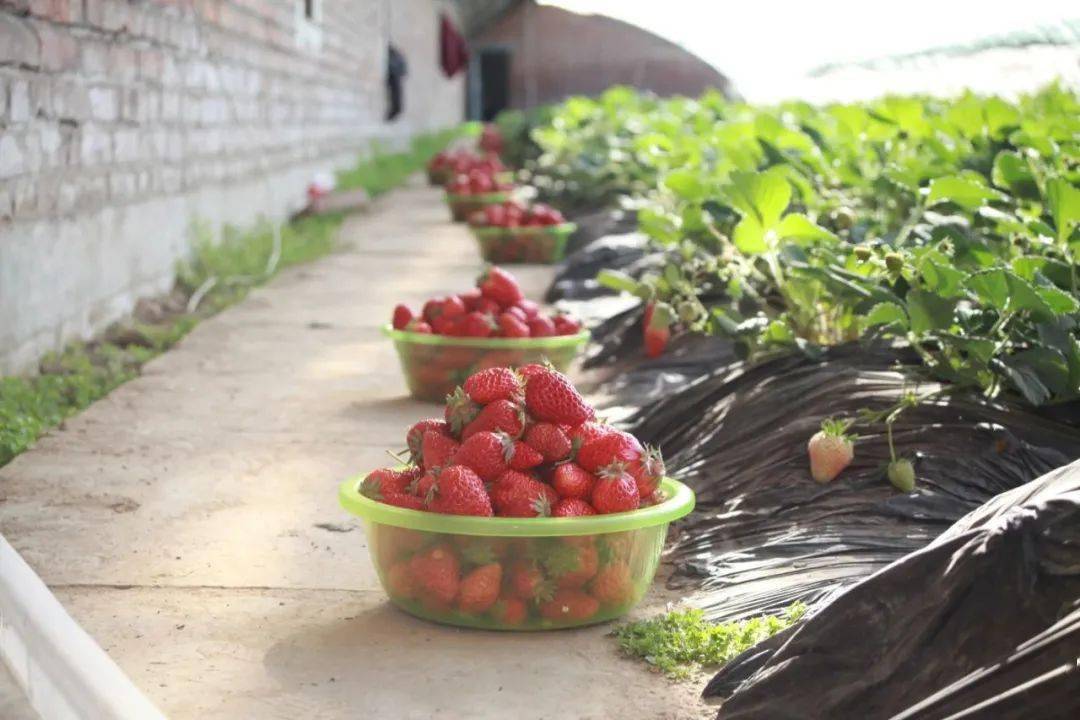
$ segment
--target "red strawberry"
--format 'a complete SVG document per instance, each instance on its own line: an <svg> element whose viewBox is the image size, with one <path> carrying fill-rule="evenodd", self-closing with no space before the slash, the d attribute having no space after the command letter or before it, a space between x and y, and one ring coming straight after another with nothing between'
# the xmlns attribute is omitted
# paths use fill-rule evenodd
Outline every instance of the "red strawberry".
<svg viewBox="0 0 1080 720"><path fill-rule="evenodd" d="M555 325L553 321L546 317L538 315L528 321L528 325L531 337L549 337L557 334Z"/></svg>
<svg viewBox="0 0 1080 720"><path fill-rule="evenodd" d="M543 455L545 461L553 464L569 457L572 447L570 438L558 425L550 423L540 422L529 427L525 435L525 442Z"/></svg>
<svg viewBox="0 0 1080 720"><path fill-rule="evenodd" d="M525 398L527 411L537 420L569 425L578 425L594 417L594 411L584 400L566 376L556 371L546 369L536 372L527 378Z"/></svg>
<svg viewBox="0 0 1080 720"><path fill-rule="evenodd" d="M423 467L428 470L449 465L460 446L456 441L440 432L433 430L426 430L423 435L421 455Z"/></svg>
<svg viewBox="0 0 1080 720"><path fill-rule="evenodd" d="M478 311L474 311L467 314L464 319L462 326L462 335L466 337L489 337L498 329L498 325L491 314L485 313Z"/></svg>
<svg viewBox="0 0 1080 720"><path fill-rule="evenodd" d="M405 328L406 331L421 334L433 334L433 329L427 322L416 320L414 319L407 324Z"/></svg>
<svg viewBox="0 0 1080 720"><path fill-rule="evenodd" d="M549 365L538 363L531 363L518 368L517 371L525 383L531 377L540 373L551 369Z"/></svg>
<svg viewBox="0 0 1080 720"><path fill-rule="evenodd" d="M599 601L582 591L573 589L558 590L551 599L540 604L539 609L541 616L551 621L586 621L599 611Z"/></svg>
<svg viewBox="0 0 1080 720"><path fill-rule="evenodd" d="M501 307L499 303L491 298L487 297L481 297L481 299L477 302L475 310L487 314L495 316L501 313Z"/></svg>
<svg viewBox="0 0 1080 720"><path fill-rule="evenodd" d="M579 449L576 455L576 462L588 471L595 473L604 467L616 462L622 462L628 465L639 460L644 451L637 439L628 433L612 429L584 443Z"/></svg>
<svg viewBox="0 0 1080 720"><path fill-rule="evenodd" d="M518 338L530 337L530 328L526 321L512 315L508 312L503 312L498 317L498 323L503 336L505 337Z"/></svg>
<svg viewBox="0 0 1080 720"><path fill-rule="evenodd" d="M408 324L413 320L413 313L405 304L397 304L393 310L392 325L394 329L401 330L405 329Z"/></svg>
<svg viewBox="0 0 1080 720"><path fill-rule="evenodd" d="M643 326L643 337L646 357L657 358L662 354L670 339L671 333L670 328L667 324L662 322L655 316L653 303L649 303L646 307Z"/></svg>
<svg viewBox="0 0 1080 720"><path fill-rule="evenodd" d="M575 463L569 462L557 466L554 470L552 478L552 485L561 498L575 498L585 500L590 498L596 479L593 475Z"/></svg>
<svg viewBox="0 0 1080 720"><path fill-rule="evenodd" d="M808 449L812 477L816 482L825 483L832 481L851 463L854 457L854 444L846 432L851 422L829 419L822 422L820 430L809 440Z"/></svg>
<svg viewBox="0 0 1080 720"><path fill-rule="evenodd" d="M530 600L541 597L550 593L551 585L545 582L544 574L535 563L519 560L512 565L509 572L509 588L515 597L525 600Z"/></svg>
<svg viewBox="0 0 1080 720"><path fill-rule="evenodd" d="M467 394L460 386L447 396L444 416L452 434L456 437L460 437L463 429L475 419L480 412L480 408Z"/></svg>
<svg viewBox="0 0 1080 720"><path fill-rule="evenodd" d="M510 469L521 471L528 470L541 465L544 461L543 455L521 440L516 440L504 433L500 433L504 451L504 457Z"/></svg>
<svg viewBox="0 0 1080 720"><path fill-rule="evenodd" d="M478 281L478 285L483 295L506 307L514 305L524 299L524 295L514 276L497 266L492 266L481 275Z"/></svg>
<svg viewBox="0 0 1080 720"><path fill-rule="evenodd" d="M624 562L614 562L602 568L593 579L590 587L593 596L603 604L615 606L621 605L630 600L633 593L633 582L629 566Z"/></svg>
<svg viewBox="0 0 1080 720"><path fill-rule="evenodd" d="M554 319L555 332L560 335L573 335L579 333L582 327L581 322L564 314L559 314Z"/></svg>
<svg viewBox="0 0 1080 720"><path fill-rule="evenodd" d="M464 316L452 316L440 315L431 322L432 330L436 334L451 336L461 336L464 332Z"/></svg>
<svg viewBox="0 0 1080 720"><path fill-rule="evenodd" d="M596 510L584 499L568 497L558 501L554 507L552 513L552 517L573 517L597 515Z"/></svg>
<svg viewBox="0 0 1080 720"><path fill-rule="evenodd" d="M660 481L666 471L665 465L661 454L658 448L646 446L639 459L630 463L626 468L634 479L638 488L640 496L643 500L652 496L657 489Z"/></svg>
<svg viewBox="0 0 1080 720"><path fill-rule="evenodd" d="M486 405L497 400L511 400L521 397L523 390L522 382L519 376L511 369L504 367L493 367L475 373L466 380L462 387L465 393L474 401L482 405Z"/></svg>
<svg viewBox="0 0 1080 720"><path fill-rule="evenodd" d="M465 303L462 298L456 295L451 295L444 299L441 305L441 316L445 318L456 318L466 315L467 311Z"/></svg>
<svg viewBox="0 0 1080 720"><path fill-rule="evenodd" d="M480 290L477 288L473 288L460 294L460 297L464 304L467 311L473 311L478 309L477 306L482 296Z"/></svg>
<svg viewBox="0 0 1080 720"><path fill-rule="evenodd" d="M391 566L387 572L387 584L390 595L402 599L411 599L415 597L416 593L416 588L410 572L408 563L402 562Z"/></svg>
<svg viewBox="0 0 1080 720"><path fill-rule="evenodd" d="M518 405L508 400L497 400L484 407L472 422L468 423L462 431L462 440L467 439L472 435L482 431L503 432L515 438L520 437L524 428L525 419L523 409Z"/></svg>
<svg viewBox="0 0 1080 720"><path fill-rule="evenodd" d="M424 431L433 430L449 436L450 432L450 428L449 424L442 420L436 419L428 419L417 422L407 430L406 440L410 456L410 461L414 463L418 462L422 457L422 444Z"/></svg>
<svg viewBox="0 0 1080 720"><path fill-rule="evenodd" d="M595 439L614 430L612 427L598 422L587 422L572 428L568 432L572 445L571 457L575 459L581 447Z"/></svg>
<svg viewBox="0 0 1080 720"><path fill-rule="evenodd" d="M655 358L659 357L663 354L670 339L670 329L664 328L662 329L650 329L645 331L644 340L645 355L649 358Z"/></svg>
<svg viewBox="0 0 1080 720"><path fill-rule="evenodd" d="M591 503L598 513L603 514L623 512L637 509L640 505L640 497L637 486L632 476L628 474L620 463L614 463L600 471L591 496Z"/></svg>
<svg viewBox="0 0 1080 720"><path fill-rule="evenodd" d="M459 562L451 547L444 543L439 543L417 553L409 560L409 571L415 586L419 592L439 603L451 603L457 595L460 582L460 567Z"/></svg>
<svg viewBox="0 0 1080 720"><path fill-rule="evenodd" d="M552 505L557 502L558 496L551 487L522 472L510 470L499 477L492 488L491 499L498 515L508 517L545 517L550 515Z"/></svg>
<svg viewBox="0 0 1080 720"><path fill-rule="evenodd" d="M419 478L422 473L421 468L408 468L403 470L387 468L382 468L371 472L363 481L361 485L361 494L376 500L381 500L386 493L394 493L399 494L408 492L407 488L411 483Z"/></svg>
<svg viewBox="0 0 1080 720"><path fill-rule="evenodd" d="M564 538L561 547L549 554L545 562L545 566L556 581L559 588L580 588L596 575L599 567L599 552L589 536L582 538Z"/></svg>
<svg viewBox="0 0 1080 720"><path fill-rule="evenodd" d="M432 298L425 302L423 306L421 316L425 322L431 323L434 319L442 314L443 298Z"/></svg>
<svg viewBox="0 0 1080 720"><path fill-rule="evenodd" d="M445 514L480 516L492 516L493 512L490 499L482 481L478 475L468 468L460 465L452 465L443 469L439 475L427 499L428 508L435 512Z"/></svg>
<svg viewBox="0 0 1080 720"><path fill-rule="evenodd" d="M540 308L538 304L531 300L522 298L516 305L524 312L526 319L531 319L537 316L540 312Z"/></svg>
<svg viewBox="0 0 1080 720"><path fill-rule="evenodd" d="M421 476L413 487L413 495L422 501L425 501L431 493L440 472L441 468L437 467L426 472Z"/></svg>
<svg viewBox="0 0 1080 720"><path fill-rule="evenodd" d="M499 595L502 577L502 566L498 563L490 563L476 568L462 578L457 597L457 607L463 612L469 614L479 614L487 611L496 601Z"/></svg>
<svg viewBox="0 0 1080 720"><path fill-rule="evenodd" d="M527 607L524 601L518 598L512 597L503 597L495 603L492 608L491 615L496 621L505 626L517 626L525 621L527 614Z"/></svg>
<svg viewBox="0 0 1080 720"><path fill-rule="evenodd" d="M485 482L492 482L508 469L503 439L495 433L485 431L473 434L464 440L454 456L455 464L466 466L472 470Z"/></svg>
<svg viewBox="0 0 1080 720"><path fill-rule="evenodd" d="M529 317L523 309L519 306L513 306L506 309L505 313L513 316L527 324Z"/></svg>
<svg viewBox="0 0 1080 720"><path fill-rule="evenodd" d="M423 500L419 497L406 493L384 492L379 500L384 503L395 506L414 510L423 511L427 509L424 505Z"/></svg>

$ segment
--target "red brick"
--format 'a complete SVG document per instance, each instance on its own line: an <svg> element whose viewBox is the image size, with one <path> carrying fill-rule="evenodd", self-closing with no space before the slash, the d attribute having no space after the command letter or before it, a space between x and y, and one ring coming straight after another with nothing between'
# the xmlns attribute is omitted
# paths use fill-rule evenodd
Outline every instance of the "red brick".
<svg viewBox="0 0 1080 720"><path fill-rule="evenodd" d="M40 62L39 44L31 24L27 21L8 12L0 12L0 63L29 67L37 67Z"/></svg>
<svg viewBox="0 0 1080 720"><path fill-rule="evenodd" d="M64 28L42 22L35 21L34 27L40 43L40 64L43 69L54 72L66 71L76 69L79 65L79 48L73 36Z"/></svg>

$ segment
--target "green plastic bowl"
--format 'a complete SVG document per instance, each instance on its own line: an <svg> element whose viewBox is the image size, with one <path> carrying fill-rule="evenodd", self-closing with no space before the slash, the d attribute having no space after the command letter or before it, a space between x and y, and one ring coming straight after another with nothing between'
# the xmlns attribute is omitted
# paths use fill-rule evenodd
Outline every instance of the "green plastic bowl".
<svg viewBox="0 0 1080 720"><path fill-rule="evenodd" d="M444 624L498 630L542 630L584 626L619 618L640 601L653 581L670 522L691 513L695 502L693 490L671 478L663 479L660 487L666 499L662 503L631 512L575 518L492 518L436 514L392 506L371 499L359 493L363 476L344 481L339 488L339 501L346 510L364 520L369 551L383 587L391 602L409 614ZM478 567L498 564L500 580L499 596L492 604L467 605L459 592L460 582ZM442 585L440 594L425 586L414 556L452 558L458 580ZM523 570L540 572L539 597L524 596L510 579Z"/></svg>
<svg viewBox="0 0 1080 720"><path fill-rule="evenodd" d="M473 338L409 332L395 329L388 323L383 328L383 333L393 340L411 395L420 400L440 402L469 376L480 370L492 367L515 367L547 360L558 370L564 371L589 341L590 333L586 329L577 334L535 338Z"/></svg>
<svg viewBox="0 0 1080 720"><path fill-rule="evenodd" d="M470 195L461 195L446 193L446 201L451 211L452 217L455 222L465 222L474 213L491 204L497 204L505 202L509 196L509 192L501 191L499 192Z"/></svg>
<svg viewBox="0 0 1080 720"><path fill-rule="evenodd" d="M483 258L486 262L502 264L525 263L551 264L559 262L564 258L568 238L578 227L573 223L564 223L556 226L507 228L497 227L471 226L471 229L478 244Z"/></svg>

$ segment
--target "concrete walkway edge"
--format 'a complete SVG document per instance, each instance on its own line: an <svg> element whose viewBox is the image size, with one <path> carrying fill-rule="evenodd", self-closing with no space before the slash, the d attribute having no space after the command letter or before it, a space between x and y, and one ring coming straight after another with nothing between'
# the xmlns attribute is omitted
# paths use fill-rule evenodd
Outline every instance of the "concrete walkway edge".
<svg viewBox="0 0 1080 720"><path fill-rule="evenodd" d="M155 720L164 717L92 638L75 622L48 588L11 545L0 535L0 656L26 694L34 710L45 720Z"/></svg>

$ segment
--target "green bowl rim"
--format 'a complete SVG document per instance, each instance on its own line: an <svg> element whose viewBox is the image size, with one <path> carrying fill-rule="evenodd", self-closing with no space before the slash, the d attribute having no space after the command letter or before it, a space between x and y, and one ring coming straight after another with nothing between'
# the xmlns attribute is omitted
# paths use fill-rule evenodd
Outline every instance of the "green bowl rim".
<svg viewBox="0 0 1080 720"><path fill-rule="evenodd" d="M591 336L590 330L584 329L576 334L534 338L506 338L502 337L490 338L461 337L422 333L415 333L402 330L395 330L389 322L382 327L382 333L396 342L451 347L462 347L496 349L548 349L568 347L585 344Z"/></svg>
<svg viewBox="0 0 1080 720"><path fill-rule="evenodd" d="M646 508L628 512L581 517L553 518L516 518L449 515L419 511L385 504L368 498L360 493L359 488L366 475L359 475L344 481L339 485L339 502L344 509L368 521L420 531L463 535L511 537L547 537L601 534L641 529L665 524L689 514L695 506L695 493L686 485L672 478L662 478L660 487L669 497L662 503Z"/></svg>
<svg viewBox="0 0 1080 720"><path fill-rule="evenodd" d="M489 204L503 200L510 195L511 190L488 193L463 195L446 192L445 199L447 203L462 202L479 202Z"/></svg>
<svg viewBox="0 0 1080 720"><path fill-rule="evenodd" d="M567 222L556 225L542 226L524 226L515 228L501 227L492 227L480 225L469 225L470 230L480 236L487 235L496 235L496 233L524 234L523 231L534 232L539 232L559 236L572 234L577 228L576 223L570 222Z"/></svg>

